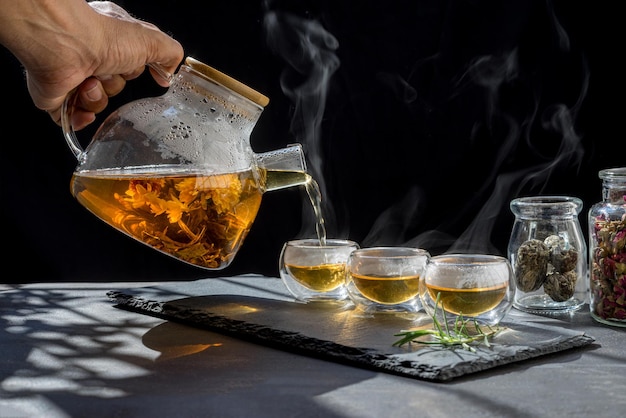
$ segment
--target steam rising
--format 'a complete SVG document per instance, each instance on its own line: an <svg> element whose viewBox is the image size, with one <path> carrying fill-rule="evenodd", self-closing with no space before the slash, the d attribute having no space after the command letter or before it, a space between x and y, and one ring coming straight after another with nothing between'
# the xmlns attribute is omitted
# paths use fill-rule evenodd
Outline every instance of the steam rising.
<svg viewBox="0 0 626 418"><path fill-rule="evenodd" d="M529 101L516 108L517 114L501 103L504 91L524 77L528 78L521 67L518 47L512 47L498 54L486 54L472 59L454 84L457 94L467 88L477 89L483 93L484 118L476 120L467 142L475 142L480 132L492 140L494 161L488 161L491 167L482 186L477 188L470 201L426 202L419 184L409 187L405 195L382 212L361 244L363 246L386 245L407 245L424 248L443 247L446 252L461 252L499 253L490 241L496 218L508 210L509 201L521 193L540 194L555 172L574 167L580 167L584 153L580 137L574 128L576 117L588 89L588 73L582 59L583 79L577 99L571 107L557 99L542 97L541 80L534 80L529 90L524 93ZM312 175L320 184L322 196L327 196L322 170L320 143L320 127L324 114L330 78L340 65L335 52L339 45L337 39L314 20L306 20L291 14L267 11L264 20L269 47L288 64L281 77L282 90L294 103L295 109L291 125L292 133L304 144ZM391 96L408 106L412 103L428 103L428 98L420 97L421 90L397 74L380 72L377 80L389 90ZM568 36L548 3L551 38L544 41L558 47L560 53L566 54L571 46ZM421 227L425 205L442 205L450 212L436 228L427 230ZM476 214L465 230L458 237L447 233L455 224L459 224L469 214ZM325 201L324 216L332 215L332 207ZM521 147L530 154L528 159L519 156ZM408 236L412 231L423 231L414 236ZM541 140L537 140L537 129L541 130ZM436 179L415 179L421 183ZM459 179L459 187L463 186L463 179Z"/></svg>
<svg viewBox="0 0 626 418"><path fill-rule="evenodd" d="M325 199L327 195L322 170L322 160L320 146L320 128L326 104L329 80L341 63L334 52L339 46L336 38L324 29L320 23L314 20L308 20L286 12L268 11L264 17L264 26L266 31L268 46L288 64L281 76L281 87L283 92L293 103L295 107L291 123L291 132L303 146L308 160L308 171L318 183L323 198L322 202L325 221L333 217L332 207ZM305 222L304 227L314 226L315 222L311 216L310 208L304 208L304 219L310 218L311 222Z"/></svg>

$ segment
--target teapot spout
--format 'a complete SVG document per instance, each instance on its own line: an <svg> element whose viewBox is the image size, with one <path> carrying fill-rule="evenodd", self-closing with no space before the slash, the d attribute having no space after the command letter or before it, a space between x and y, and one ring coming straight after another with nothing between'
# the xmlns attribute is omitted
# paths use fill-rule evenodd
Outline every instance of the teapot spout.
<svg viewBox="0 0 626 418"><path fill-rule="evenodd" d="M296 186L305 185L311 182L312 178L307 172L305 158L301 144L292 144L284 148L255 155L257 165L262 173L265 180L264 191L271 191Z"/></svg>

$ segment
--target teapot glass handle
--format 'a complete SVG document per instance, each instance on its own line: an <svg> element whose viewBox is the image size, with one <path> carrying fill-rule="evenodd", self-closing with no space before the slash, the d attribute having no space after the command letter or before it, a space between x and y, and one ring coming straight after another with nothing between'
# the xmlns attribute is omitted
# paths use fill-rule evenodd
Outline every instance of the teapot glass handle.
<svg viewBox="0 0 626 418"><path fill-rule="evenodd" d="M61 110L61 125L64 136L68 146L78 160L82 161L84 152L76 136L70 121L71 115L71 110L74 106L69 106L76 101L75 89L68 94L63 102Z"/></svg>
<svg viewBox="0 0 626 418"><path fill-rule="evenodd" d="M73 105L76 100L76 90L72 90L66 97L62 105L61 112L61 125L64 136L69 147L79 162L82 162L84 158L84 151L77 138L70 121L71 119L71 109L73 109ZM169 73L164 67L157 63L150 63L147 65L160 76L169 82L170 84L173 78L173 74Z"/></svg>

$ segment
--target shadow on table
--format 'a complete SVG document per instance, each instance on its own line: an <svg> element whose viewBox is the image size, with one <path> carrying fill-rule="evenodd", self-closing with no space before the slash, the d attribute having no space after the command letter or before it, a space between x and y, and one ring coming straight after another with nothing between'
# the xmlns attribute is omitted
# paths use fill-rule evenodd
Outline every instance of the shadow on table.
<svg viewBox="0 0 626 418"><path fill-rule="evenodd" d="M42 288L17 287L0 293L0 411L18 416L36 416L45 410L48 417L86 416L149 416L236 416L243 414L258 416L345 416L324 403L324 394L375 377L375 372L319 361L257 345L223 335L141 315L132 315L115 309L108 303L93 303L94 298L85 298L91 293L104 300L105 288L46 289Z"/></svg>

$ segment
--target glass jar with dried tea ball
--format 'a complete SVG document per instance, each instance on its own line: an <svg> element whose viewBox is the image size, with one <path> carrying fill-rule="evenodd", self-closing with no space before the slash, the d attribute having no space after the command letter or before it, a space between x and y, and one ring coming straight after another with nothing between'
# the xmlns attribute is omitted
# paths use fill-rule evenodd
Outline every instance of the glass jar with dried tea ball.
<svg viewBox="0 0 626 418"><path fill-rule="evenodd" d="M563 196L538 196L517 198L510 202L510 210L516 215L508 247L508 256L515 273L516 290L513 307L531 313L545 314L576 311L581 308L587 296L587 263L586 259L587 249L578 218L583 205L579 198Z"/></svg>
<svg viewBox="0 0 626 418"><path fill-rule="evenodd" d="M589 234L590 302L591 316L599 322L606 324L626 327L626 167L601 170L598 175L602 180L602 201L592 206L588 214Z"/></svg>

